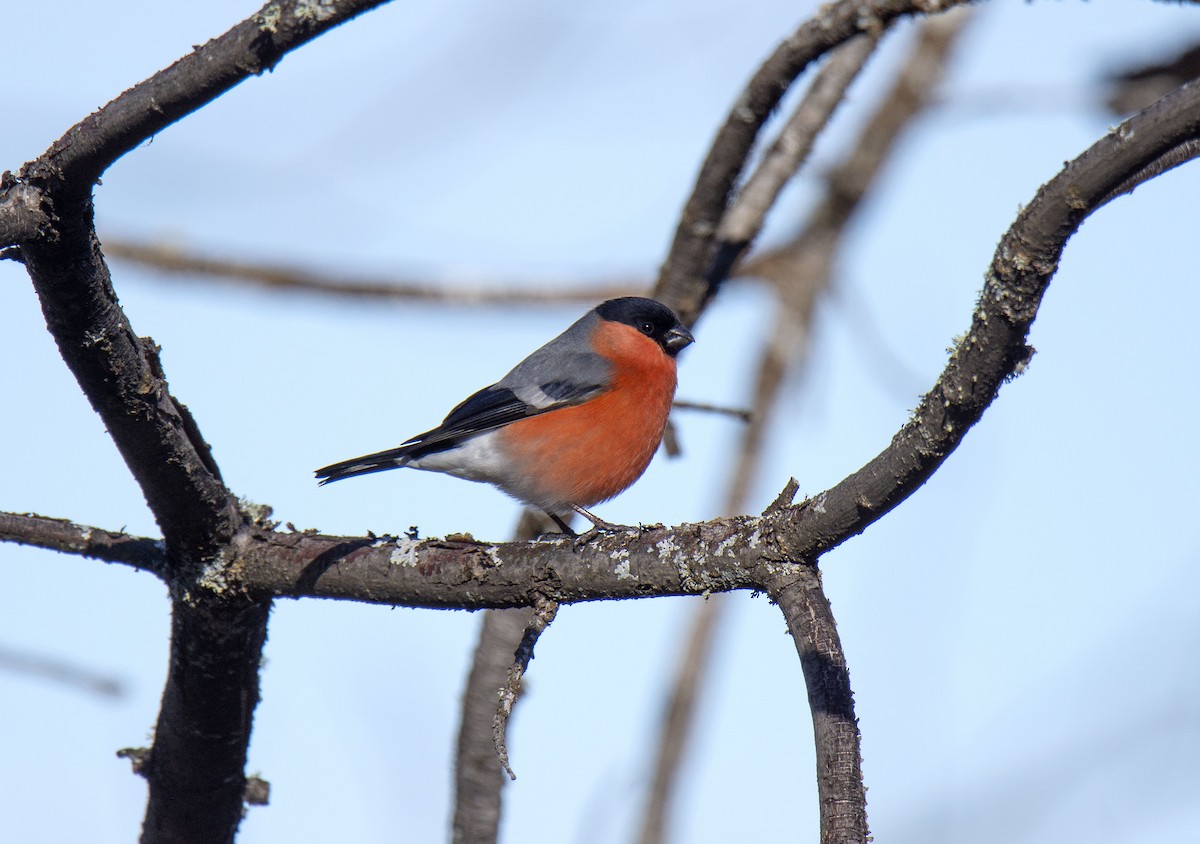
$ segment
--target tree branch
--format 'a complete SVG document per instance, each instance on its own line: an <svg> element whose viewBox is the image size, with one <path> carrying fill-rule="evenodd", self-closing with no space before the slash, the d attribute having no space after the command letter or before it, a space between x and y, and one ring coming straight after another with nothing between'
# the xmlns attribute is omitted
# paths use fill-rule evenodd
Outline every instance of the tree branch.
<svg viewBox="0 0 1200 844"><path fill-rule="evenodd" d="M889 446L867 465L815 499L764 515L604 536L577 548L569 539L494 546L457 539L416 541L286 534L246 522L226 488L190 414L169 394L153 343L137 336L120 310L92 226L90 185L114 159L145 138L319 32L377 3L291 2L268 5L259 15L106 106L23 170L20 185L41 193L14 199L12 180L0 186L0 232L17 238L58 346L142 486L166 538L163 569L173 596L171 665L154 746L144 768L152 785L143 841L230 841L238 825L245 782L244 764L271 595L337 597L427 607L502 607L528 604L539 595L552 602L766 588L785 611L802 659L839 671L833 629L806 578L819 555L861 531L909 496L950 454L1004 384L1028 362L1027 333L1068 238L1109 193L1171 150L1200 137L1200 86L1185 87L1118 127L1045 186L1004 237L992 263L972 323L933 389ZM768 60L721 131L686 210L660 281L660 294L691 322L713 295L742 247L714 242L717 225L758 129L796 73L828 47L910 11L956 5L958 0L856 0L827 7ZM74 529L22 522L15 530L74 553L100 555ZM822 688L814 697L837 718L826 725L837 744L848 740L853 710ZM55 223L52 230L20 220L24 203ZM828 817L848 819L843 829L858 828L852 815L833 805ZM833 776L850 779L838 753L830 766ZM839 683L816 675L808 681L837 690ZM127 548L119 535L106 541L114 548Z"/></svg>
<svg viewBox="0 0 1200 844"><path fill-rule="evenodd" d="M1039 191L1003 237L994 256L970 326L954 348L945 370L889 446L859 470L797 510L791 542L784 542L798 553L796 559L812 559L860 532L904 500L936 470L990 405L1001 385L1022 371L1034 352L1024 341L1068 239L1113 189L1170 150L1200 135L1200 84L1184 86L1118 126L1068 165Z"/></svg>
<svg viewBox="0 0 1200 844"><path fill-rule="evenodd" d="M43 205L41 192L24 185L18 184L10 172L5 172L0 178L0 250L47 236L52 220ZM18 249L13 257L19 257Z"/></svg>
<svg viewBox="0 0 1200 844"><path fill-rule="evenodd" d="M104 246L106 256L163 271L168 274L208 279L220 283L255 286L281 293L305 293L342 298L389 301L430 301L455 305L494 306L498 304L524 303L529 304L593 303L618 296L644 294L650 284L650 278L568 283L545 280L534 285L475 283L453 278L385 278L325 273L297 266L209 257L165 244L153 244L106 238Z"/></svg>
<svg viewBox="0 0 1200 844"><path fill-rule="evenodd" d="M736 243L750 243L757 237L767 214L774 205L783 189L807 159L819 133L825 128L837 107L843 102L847 91L873 53L883 33L882 29L878 32L856 36L834 50L782 130L765 153L762 161L741 189L722 219L717 234L718 240Z"/></svg>
<svg viewBox="0 0 1200 844"><path fill-rule="evenodd" d="M381 2L377 0L280 0L123 94L69 130L39 158L0 182L0 235L15 243L37 291L48 326L64 359L109 432L143 492L165 538L166 577L172 593L172 634L170 666L153 745L140 768L149 781L149 799L142 842L231 842L241 818L245 785L244 766L253 710L258 698L258 672L270 601L224 592L220 568L239 530L249 529L189 411L170 394L153 340L137 336L119 305L94 229L91 187L115 160L157 132L253 75L274 66L288 51ZM31 207L54 225L31 225Z"/></svg>
<svg viewBox="0 0 1200 844"><path fill-rule="evenodd" d="M273 69L287 53L366 11L384 4L388 0L275 0L222 35L197 48L167 68L126 91L70 129L38 159L22 169L22 180L41 186L54 185L53 196L66 195L76 201L82 200L107 168L120 157L181 118L197 110L251 76Z"/></svg>
<svg viewBox="0 0 1200 844"><path fill-rule="evenodd" d="M656 287L656 297L673 307L687 325L693 324L706 303L711 300L747 243L717 243L716 234L734 186L745 166L757 134L790 85L814 59L861 33L874 33L898 17L912 13L940 11L964 4L967 0L846 0L825 6L781 44L753 76L731 110L713 142L683 213Z"/></svg>
<svg viewBox="0 0 1200 844"><path fill-rule="evenodd" d="M533 651L539 638L556 616L559 605L539 594L534 596L533 612L529 617L507 672L506 681L499 691L499 703L493 722L493 738L495 748L500 764L511 780L515 780L516 776L509 763L506 738L508 722L519 693L524 675L534 655Z"/></svg>
<svg viewBox="0 0 1200 844"><path fill-rule="evenodd" d="M726 604L722 595L713 595L698 603L693 614L685 645L669 690L663 715L661 731L655 754L653 772L638 836L638 844L660 844L665 838L679 776L692 734L698 702L709 665L711 649Z"/></svg>
<svg viewBox="0 0 1200 844"><path fill-rule="evenodd" d="M830 605L823 592L819 573L815 566L799 565L777 570L771 577L768 593L783 612L798 652L805 679L815 738L822 844L862 844L870 840L866 812L866 799L861 767L860 735L854 709L848 670Z"/></svg>
<svg viewBox="0 0 1200 844"><path fill-rule="evenodd" d="M785 186L807 158L819 133L823 130L876 47L880 32L854 37L832 53L756 169L722 218L718 235L720 240L749 243L757 236L766 217ZM681 768L691 738L702 682L706 677L712 646L724 615L725 601L721 595L713 595L695 607L684 651L670 689L654 759L654 768L638 838L639 844L657 844L664 840ZM775 394L756 393L754 409L741 417L748 425L741 437L744 446L732 478L724 513L744 512L748 461L756 465L763 437L750 434L763 431Z"/></svg>
<svg viewBox="0 0 1200 844"><path fill-rule="evenodd" d="M149 781L149 797L141 838L142 844L165 842L232 842L244 810L247 783L245 765L254 709L259 701L259 672L271 600L255 600L198 590L173 600L170 667L152 744L139 772Z"/></svg>
<svg viewBox="0 0 1200 844"><path fill-rule="evenodd" d="M481 609L530 606L538 594L557 603L702 593L759 587L764 555L770 556L774 526L756 517L740 517L671 528L658 527L602 535L578 547L571 538L552 534L533 542L492 544L459 538L413 540L389 537L345 537L260 531L241 549L237 564L238 585L252 595L334 598L413 607Z"/></svg>
<svg viewBox="0 0 1200 844"><path fill-rule="evenodd" d="M69 553L113 563L121 563L164 578L167 568L166 552L162 541L77 524L67 520L36 515L0 512L0 540Z"/></svg>
<svg viewBox="0 0 1200 844"><path fill-rule="evenodd" d="M924 22L909 55L858 136L857 143L829 171L824 180L824 191L795 237L781 247L749 258L737 271L769 280L778 292L780 304L769 339L761 351L755 377L754 406L759 410L742 433L742 444L729 495L728 512L743 512L757 473L757 458L763 437L772 423L772 408L788 375L804 368L816 302L832 285L835 265L844 245L846 233L906 129L932 104L949 59L951 48L970 16L965 9Z"/></svg>

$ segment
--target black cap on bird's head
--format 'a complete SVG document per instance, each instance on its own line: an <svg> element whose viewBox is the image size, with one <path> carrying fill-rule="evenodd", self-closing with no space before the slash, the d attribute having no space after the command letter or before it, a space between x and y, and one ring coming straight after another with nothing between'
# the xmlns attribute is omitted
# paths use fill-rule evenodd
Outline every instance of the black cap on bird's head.
<svg viewBox="0 0 1200 844"><path fill-rule="evenodd" d="M658 301L642 297L622 297L606 301L596 308L598 315L603 319L631 326L657 343L667 355L672 357L695 340L693 336L681 323L673 311Z"/></svg>

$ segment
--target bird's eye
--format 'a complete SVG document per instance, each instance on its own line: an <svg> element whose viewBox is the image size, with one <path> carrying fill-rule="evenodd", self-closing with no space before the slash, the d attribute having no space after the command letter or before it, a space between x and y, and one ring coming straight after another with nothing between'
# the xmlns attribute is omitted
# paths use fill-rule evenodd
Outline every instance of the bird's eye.
<svg viewBox="0 0 1200 844"><path fill-rule="evenodd" d="M648 321L644 321L638 324L639 331L648 336L653 334L654 330L654 326L652 322Z"/></svg>

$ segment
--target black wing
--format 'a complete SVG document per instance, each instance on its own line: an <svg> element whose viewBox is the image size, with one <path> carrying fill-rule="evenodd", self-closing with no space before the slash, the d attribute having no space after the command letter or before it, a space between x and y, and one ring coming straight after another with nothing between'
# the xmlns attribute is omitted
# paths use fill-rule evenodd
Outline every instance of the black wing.
<svg viewBox="0 0 1200 844"><path fill-rule="evenodd" d="M316 476L322 484L350 477L401 467L416 459L451 448L471 436L501 427L524 418L581 403L603 391L604 384L583 384L562 379L521 391L529 395L530 401L523 400L512 390L497 384L480 390L455 407L438 427L417 436L395 448L332 464L316 471Z"/></svg>

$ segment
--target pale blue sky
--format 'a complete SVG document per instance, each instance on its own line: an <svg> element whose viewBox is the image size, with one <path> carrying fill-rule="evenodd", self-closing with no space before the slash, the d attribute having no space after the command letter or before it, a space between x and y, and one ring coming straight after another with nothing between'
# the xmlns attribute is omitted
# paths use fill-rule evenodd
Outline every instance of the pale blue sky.
<svg viewBox="0 0 1200 844"><path fill-rule="evenodd" d="M822 563L858 696L873 833L886 842L1185 841L1200 821L1200 680L1197 675L1200 526L1192 511L1199 413L1190 371L1200 356L1194 232L1200 169L1192 164L1099 212L1071 242L1030 339L1039 352L942 470L906 504ZM389 5L320 39L125 157L96 190L100 235L158 238L207 251L367 272L517 280L654 273L713 130L754 67L815 3L625 2L575 8L533 0L511 4ZM792 474L808 494L834 483L883 448L945 362L945 350L964 328L994 246L1022 203L1114 121L1086 104L1103 69L1164 55L1200 34L1200 9L1128 0L985 4L958 53L947 105L913 130L852 237L839 280L848 295L821 308L809 378L788 388L754 501L761 508ZM318 490L311 470L420 432L575 319L583 307L489 311L337 302L183 283L114 262L114 283L136 330L159 341L173 392L193 410L232 488L298 526L339 533L468 531L483 539L508 536L518 508L496 490L430 474L394 472ZM447 825L457 703L479 616L311 601L282 601L273 616L249 768L272 781L272 806L250 810L240 842L440 841ZM116 566L0 544L0 646L72 661L123 681L128 693L116 702L0 671L6 714L0 730L0 840L129 842L137 836L146 789L113 751L147 742L165 675L168 601L158 581ZM689 621L690 600L566 606L540 644L509 744L519 779L508 789L504 841L625 842L636 821L664 689ZM796 656L778 612L763 598L734 597L675 824L678 842L816 840L811 728ZM0 60L0 168L18 168L89 111L258 8L253 2L163 3L14 3ZM0 415L0 510L31 511L151 535L156 530L138 491L53 346L22 268L0 263L0 321L8 411ZM726 419L680 414L684 458L657 461L640 484L598 512L615 522L697 521L717 514L736 428ZM681 398L739 405L772 300L760 289L738 285L721 294L681 364ZM905 25L859 86L816 160L829 161L888 76L911 29ZM866 351L852 307L865 308L917 382L896 382ZM959 106L1009 90L1013 107L982 112ZM786 205L802 209L808 189L801 183Z"/></svg>

